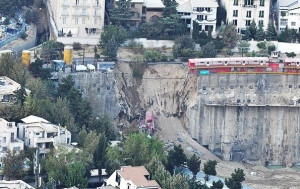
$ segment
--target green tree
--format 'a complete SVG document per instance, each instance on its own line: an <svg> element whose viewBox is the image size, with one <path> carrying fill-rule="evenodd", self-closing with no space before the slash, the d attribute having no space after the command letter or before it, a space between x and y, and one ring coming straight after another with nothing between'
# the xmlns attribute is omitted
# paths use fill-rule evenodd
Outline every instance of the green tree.
<svg viewBox="0 0 300 189"><path fill-rule="evenodd" d="M45 62L41 59L37 58L34 63L33 61L32 64L31 62L29 69L30 67L30 72L34 77L38 77L44 80L46 80L51 77L51 72L52 70L48 68L44 68L42 67L44 63Z"/></svg>
<svg viewBox="0 0 300 189"><path fill-rule="evenodd" d="M176 39L174 43L173 50L173 56L176 58L181 56L184 49L189 49L194 50L195 45L193 41L190 37L189 35L185 35L181 36L177 38Z"/></svg>
<svg viewBox="0 0 300 189"><path fill-rule="evenodd" d="M287 57L292 58L293 58L297 55L293 52L289 52L291 53L286 53Z"/></svg>
<svg viewBox="0 0 300 189"><path fill-rule="evenodd" d="M195 178L197 174L200 170L200 167L201 161L199 157L197 157L194 153L193 156L187 160L187 165L189 169L193 174L193 175Z"/></svg>
<svg viewBox="0 0 300 189"><path fill-rule="evenodd" d="M120 168L121 164L123 164L123 160L122 156L121 151L120 151L118 146L113 147L109 146L108 146L106 150L106 160L107 158L106 167L106 171L109 175L113 173L116 170Z"/></svg>
<svg viewBox="0 0 300 189"><path fill-rule="evenodd" d="M257 41L261 41L265 40L266 36L265 32L264 32L262 24L259 24L259 28L256 33L255 38Z"/></svg>
<svg viewBox="0 0 300 189"><path fill-rule="evenodd" d="M242 189L242 183L245 179L245 175L243 170L238 168L239 169L235 169L235 172L231 174L231 178L227 179L225 179L225 185L230 189Z"/></svg>
<svg viewBox="0 0 300 189"><path fill-rule="evenodd" d="M204 164L203 172L208 175L212 175L215 176L217 174L216 169L217 161L213 160L210 160L205 163Z"/></svg>
<svg viewBox="0 0 300 189"><path fill-rule="evenodd" d="M226 23L227 12L224 6L220 5L220 2L219 4L220 6L217 8L217 27L221 26L222 23Z"/></svg>
<svg viewBox="0 0 300 189"><path fill-rule="evenodd" d="M105 168L106 156L106 150L108 146L108 144L106 136L103 134L101 134L100 137L98 145L96 151L95 149L94 157L93 155L94 159L95 165L99 171L99 173L101 173L101 169L103 169Z"/></svg>
<svg viewBox="0 0 300 189"><path fill-rule="evenodd" d="M51 40L46 42L45 41L42 45L42 47L41 58L44 59L47 63L51 63L49 61L53 60L62 59L63 57L64 44L62 43Z"/></svg>
<svg viewBox="0 0 300 189"><path fill-rule="evenodd" d="M202 30L199 35L198 41L197 42L202 46L206 45L210 40L209 41L208 36L204 30Z"/></svg>
<svg viewBox="0 0 300 189"><path fill-rule="evenodd" d="M33 14L31 10L27 10L24 17L25 17L25 20L27 24L29 24L33 22Z"/></svg>
<svg viewBox="0 0 300 189"><path fill-rule="evenodd" d="M72 187L75 186L79 188L86 188L88 184L88 179L86 175L86 171L85 167L82 163L76 162L75 163L68 165L67 172L66 184L68 187Z"/></svg>
<svg viewBox="0 0 300 189"><path fill-rule="evenodd" d="M109 140L114 140L116 136L116 131L111 119L108 114L105 114L105 115L99 118L95 118L91 119L90 123L88 125L90 130L93 130L97 132L97 134L104 134L108 139Z"/></svg>
<svg viewBox="0 0 300 189"><path fill-rule="evenodd" d="M131 0L118 0L120 1L115 1L116 6L108 12L110 12L110 17L109 17L112 24L115 25L125 27L125 28L128 27L129 22L127 21L135 14L131 11L130 10L131 4Z"/></svg>
<svg viewBox="0 0 300 189"><path fill-rule="evenodd" d="M81 147L85 146L84 145L84 143L88 133L87 134L86 128L87 127L83 126L80 131L77 137L78 146Z"/></svg>
<svg viewBox="0 0 300 189"><path fill-rule="evenodd" d="M8 150L6 153L6 155L3 159L4 168L3 169L3 174L7 177L11 179L22 179L25 173L23 169L24 159L25 159L24 152L24 151L17 152Z"/></svg>
<svg viewBox="0 0 300 189"><path fill-rule="evenodd" d="M206 58L212 58L216 57L216 49L213 41L210 42L206 44L206 45L201 48L203 49L201 49L203 53L203 57Z"/></svg>
<svg viewBox="0 0 300 189"><path fill-rule="evenodd" d="M157 181L160 185L163 188L167 188L168 184L168 180L171 176L171 174L167 171L162 163L158 158L154 157L146 166L146 168L150 173L152 175L152 179Z"/></svg>
<svg viewBox="0 0 300 189"><path fill-rule="evenodd" d="M275 28L273 24L271 23L269 23L268 26L266 37L267 40L270 41L276 41L277 39L277 33Z"/></svg>
<svg viewBox="0 0 300 189"><path fill-rule="evenodd" d="M210 189L223 189L224 184L223 183L221 180L216 181L218 182L213 181L212 186L211 185Z"/></svg>
<svg viewBox="0 0 300 189"><path fill-rule="evenodd" d="M281 32L278 37L278 41L281 42L291 42L292 40L292 38L291 31L288 27L287 25L284 31L281 31Z"/></svg>
<svg viewBox="0 0 300 189"><path fill-rule="evenodd" d="M187 158L181 146L181 145L176 146L175 144L174 149L170 150L168 154L168 160L167 169L170 173L174 173L173 172L175 166L178 167L184 164L184 163L187 159Z"/></svg>
<svg viewBox="0 0 300 189"><path fill-rule="evenodd" d="M249 27L249 30L251 34L251 38L254 39L256 39L257 27L256 23L253 19Z"/></svg>
<svg viewBox="0 0 300 189"><path fill-rule="evenodd" d="M243 40L247 40L248 41L252 40L252 36L250 30L249 26L248 28L247 26L244 34L242 38Z"/></svg>
<svg viewBox="0 0 300 189"><path fill-rule="evenodd" d="M238 45L239 53L241 53L243 58L244 54L248 53L250 49L249 46L250 48L250 43L249 43L246 41L240 41Z"/></svg>
<svg viewBox="0 0 300 189"><path fill-rule="evenodd" d="M105 50L101 53L104 55L109 57L107 58L115 59L117 56L117 51L121 44L122 44L126 41L128 36L126 30L119 26L112 25L105 27L103 32L102 32L100 41L98 45L99 47L104 49Z"/></svg>
<svg viewBox="0 0 300 189"><path fill-rule="evenodd" d="M26 100L27 93L25 88L24 83L21 83L21 85L20 89L19 89L16 91L14 91L14 95L17 101L17 103L20 103L22 107L24 104L24 103Z"/></svg>
<svg viewBox="0 0 300 189"><path fill-rule="evenodd" d="M229 23L225 28L222 34L223 40L223 44L228 48L232 49L236 46L237 42L239 39L239 37L236 31L236 27L231 23Z"/></svg>
<svg viewBox="0 0 300 189"><path fill-rule="evenodd" d="M57 91L58 89L58 96L63 97L61 98L67 97L69 92L72 88L73 87L74 87L75 82L73 80L71 75L68 76L62 79L62 81L59 85Z"/></svg>
<svg viewBox="0 0 300 189"><path fill-rule="evenodd" d="M193 25L192 38L194 41L198 41L199 39L200 29L200 25L195 21L193 21Z"/></svg>
<svg viewBox="0 0 300 189"><path fill-rule="evenodd" d="M177 13L177 8L178 4L176 0L163 0L163 3L165 7L163 11L163 15L164 17L168 17Z"/></svg>

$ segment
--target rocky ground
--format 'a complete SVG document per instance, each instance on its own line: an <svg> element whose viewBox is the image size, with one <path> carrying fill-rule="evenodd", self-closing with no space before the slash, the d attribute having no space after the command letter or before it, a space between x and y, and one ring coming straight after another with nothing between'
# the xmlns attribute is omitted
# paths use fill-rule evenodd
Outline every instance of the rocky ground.
<svg viewBox="0 0 300 189"><path fill-rule="evenodd" d="M299 188L300 182L300 174L290 168L273 171L269 170L262 166L255 166L247 164L243 164L232 162L222 161L217 157L190 137L189 132L186 128L188 123L185 117L185 106L191 102L197 96L196 83L196 79L187 74L187 69L181 65L152 65L147 67L144 71L143 79L136 79L132 77L132 71L129 63L123 62L118 64L116 73L118 73L116 78L118 94L123 97L126 96L128 104L125 106L126 112L132 115L138 114L140 109L155 111L156 119L156 123L158 126L156 136L164 143L167 150L171 148L175 144L181 144L188 155L197 154L202 160L202 164L209 159L213 159L218 161L217 170L219 178L228 178L235 168L243 168L246 174L246 178L245 185L255 188Z"/></svg>

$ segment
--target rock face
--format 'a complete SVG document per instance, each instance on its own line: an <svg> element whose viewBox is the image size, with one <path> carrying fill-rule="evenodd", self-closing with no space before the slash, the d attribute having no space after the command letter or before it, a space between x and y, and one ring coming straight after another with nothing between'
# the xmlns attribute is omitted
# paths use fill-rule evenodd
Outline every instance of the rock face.
<svg viewBox="0 0 300 189"><path fill-rule="evenodd" d="M205 145L212 151L222 156L225 160L240 161L244 161L259 164L263 164L267 162L278 164L287 164L300 162L300 76L294 75L231 75L219 75L199 76L197 82L198 95L196 99L189 101L186 115L188 120L190 132L191 136L197 139L200 144Z"/></svg>

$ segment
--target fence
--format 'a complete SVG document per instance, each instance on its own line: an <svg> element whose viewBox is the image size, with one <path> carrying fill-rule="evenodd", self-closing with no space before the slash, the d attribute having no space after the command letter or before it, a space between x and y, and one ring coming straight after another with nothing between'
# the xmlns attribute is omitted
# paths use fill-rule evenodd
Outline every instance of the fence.
<svg viewBox="0 0 300 189"><path fill-rule="evenodd" d="M20 13L17 13L17 17L21 16L22 20L22 27L20 28L19 29L14 35L7 37L4 39L2 40L4 41L0 41L0 48L9 43L19 38L21 34L21 33L25 31L26 25L24 16Z"/></svg>

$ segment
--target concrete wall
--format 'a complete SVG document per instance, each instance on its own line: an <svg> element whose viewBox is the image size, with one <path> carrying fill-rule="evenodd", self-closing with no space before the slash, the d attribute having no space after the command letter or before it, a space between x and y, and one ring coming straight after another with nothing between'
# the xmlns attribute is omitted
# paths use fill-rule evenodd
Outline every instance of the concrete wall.
<svg viewBox="0 0 300 189"><path fill-rule="evenodd" d="M197 83L198 94L193 106L187 107L187 117L189 121L189 130L192 137L197 139L200 144L204 145L208 145L210 150L222 155L225 160L243 161L260 164L264 164L266 161L279 164L287 164L300 162L300 105L299 101L300 95L300 76L294 75L252 75L217 75L199 76Z"/></svg>
<svg viewBox="0 0 300 189"><path fill-rule="evenodd" d="M146 48L160 48L164 46L166 46L166 48L172 48L174 44L174 41L170 40L148 40L145 38L135 38L137 39L133 39L137 42L143 45L145 49Z"/></svg>
<svg viewBox="0 0 300 189"><path fill-rule="evenodd" d="M57 41L62 43L66 45L71 45L75 42L80 42L78 43L92 45L94 46L98 44L100 39L100 35L98 36L96 35L94 36L84 38L82 37L83 38L77 37L57 37Z"/></svg>

